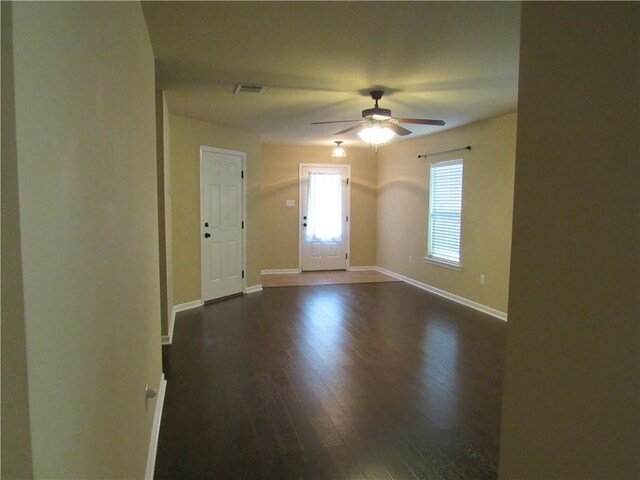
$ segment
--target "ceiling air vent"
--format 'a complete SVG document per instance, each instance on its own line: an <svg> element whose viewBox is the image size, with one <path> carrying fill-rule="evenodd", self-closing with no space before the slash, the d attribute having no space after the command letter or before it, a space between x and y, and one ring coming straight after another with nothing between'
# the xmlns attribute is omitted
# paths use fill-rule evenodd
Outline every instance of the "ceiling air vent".
<svg viewBox="0 0 640 480"><path fill-rule="evenodd" d="M235 89L234 94L238 95L239 94L259 94L263 93L266 89L266 87L261 85L241 84L237 84Z"/></svg>

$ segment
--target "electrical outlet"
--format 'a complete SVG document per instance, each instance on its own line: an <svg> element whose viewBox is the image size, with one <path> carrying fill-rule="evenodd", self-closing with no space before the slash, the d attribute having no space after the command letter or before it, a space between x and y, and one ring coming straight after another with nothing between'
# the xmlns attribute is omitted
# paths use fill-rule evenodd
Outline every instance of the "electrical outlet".
<svg viewBox="0 0 640 480"><path fill-rule="evenodd" d="M480 276L480 284L484 285L485 283L485 276L486 275L482 274Z"/></svg>

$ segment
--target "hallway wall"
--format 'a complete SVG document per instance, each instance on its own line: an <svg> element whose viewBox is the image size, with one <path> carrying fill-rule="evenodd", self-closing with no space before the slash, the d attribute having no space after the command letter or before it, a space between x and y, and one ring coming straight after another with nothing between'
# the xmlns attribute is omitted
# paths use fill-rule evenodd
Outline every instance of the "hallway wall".
<svg viewBox="0 0 640 480"><path fill-rule="evenodd" d="M262 236L263 269L296 269L299 265L299 163L331 163L351 165L350 266L374 266L376 251L376 198L377 160L374 150L367 148L351 148L346 144L347 158L333 158L329 155L334 147L262 144L263 158L261 191L262 197ZM286 207L285 202L289 199L295 200L295 207Z"/></svg>
<svg viewBox="0 0 640 480"><path fill-rule="evenodd" d="M439 289L504 313L507 311L515 155L516 129L517 114L511 113L426 136L395 143L382 147L378 156L378 238L377 265ZM427 255L427 230L429 211L429 175L431 162L464 158L463 195L463 207L461 233L461 259L462 267L459 271L426 262L423 258ZM455 149L472 145L471 151L464 150L425 158L417 158L421 154ZM485 284L480 283L480 275L485 275Z"/></svg>
<svg viewBox="0 0 640 480"><path fill-rule="evenodd" d="M2 43L3 56L7 45L13 46L14 79L15 113L5 119L5 86L3 80L3 180L6 160L18 167L13 173L18 197L11 199L12 211L20 217L9 225L20 230L13 237L19 260L6 266L3 243L3 304L24 305L9 312L16 317L2 317L3 393L2 478L30 476L30 464L35 478L144 478L155 400L145 402L145 385L157 388L161 377L159 268L154 95L154 61L140 3L57 3L13 2L12 36ZM20 355L20 347L26 356L26 369L21 380L27 383L28 393L28 426L11 421L15 410L5 410L5 355ZM15 124L15 148L10 159L4 159L5 120ZM4 328L24 322L22 345L5 344ZM26 439L31 450L20 457L6 456L14 441ZM17 288L4 290L7 275Z"/></svg>
<svg viewBox="0 0 640 480"><path fill-rule="evenodd" d="M201 270L200 211L200 145L244 152L248 153L245 178L247 206L246 230L247 271L246 286L260 285L261 251L260 190L262 156L260 146L260 138L258 134L179 115L171 114L169 118L170 124L170 152L171 160L173 269L174 304L178 305L184 303L202 299Z"/></svg>
<svg viewBox="0 0 640 480"><path fill-rule="evenodd" d="M506 479L576 478L636 479L640 471L640 383L639 350L640 261L639 246L640 110L640 6L639 2L523 2L522 19L518 127L511 275L499 477Z"/></svg>

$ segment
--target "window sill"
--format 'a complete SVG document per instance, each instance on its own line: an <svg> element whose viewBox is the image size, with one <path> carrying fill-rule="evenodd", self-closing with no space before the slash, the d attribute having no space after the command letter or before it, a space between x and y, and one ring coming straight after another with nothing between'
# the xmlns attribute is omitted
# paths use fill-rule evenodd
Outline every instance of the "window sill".
<svg viewBox="0 0 640 480"><path fill-rule="evenodd" d="M430 257L422 257L428 263L438 266L457 271L461 271L463 265L450 262L443 260Z"/></svg>

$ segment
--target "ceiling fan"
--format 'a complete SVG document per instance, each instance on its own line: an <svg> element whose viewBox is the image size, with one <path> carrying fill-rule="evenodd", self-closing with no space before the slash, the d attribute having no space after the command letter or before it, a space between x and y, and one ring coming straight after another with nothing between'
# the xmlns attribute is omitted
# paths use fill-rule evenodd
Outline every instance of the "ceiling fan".
<svg viewBox="0 0 640 480"><path fill-rule="evenodd" d="M384 94L384 90L371 90L370 94L375 103L374 107L362 111L362 120L345 120L335 121L313 122L313 125L337 123L345 123L358 122L358 124L335 133L335 135L345 134L358 129L375 128L382 130L386 127L391 133L388 139L381 142L368 142L371 143L383 143L389 139L395 134L403 136L413 133L400 125L400 123L409 124L444 126L445 122L441 120L406 118L392 118L390 109L379 107L378 102ZM360 134L365 132L358 132Z"/></svg>

